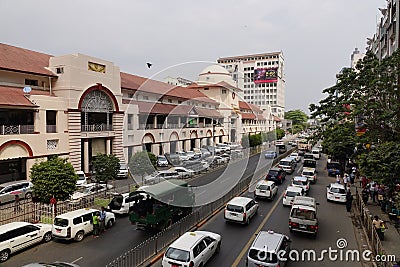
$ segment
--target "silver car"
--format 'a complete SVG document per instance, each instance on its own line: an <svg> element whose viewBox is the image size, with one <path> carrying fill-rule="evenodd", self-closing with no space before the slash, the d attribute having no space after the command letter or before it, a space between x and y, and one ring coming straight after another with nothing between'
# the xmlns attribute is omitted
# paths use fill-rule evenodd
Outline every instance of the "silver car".
<svg viewBox="0 0 400 267"><path fill-rule="evenodd" d="M32 196L32 189L33 185L31 182L24 180L19 180L21 181L16 181L0 184L0 204L1 204L14 201L17 195L20 199L25 198L31 198Z"/></svg>

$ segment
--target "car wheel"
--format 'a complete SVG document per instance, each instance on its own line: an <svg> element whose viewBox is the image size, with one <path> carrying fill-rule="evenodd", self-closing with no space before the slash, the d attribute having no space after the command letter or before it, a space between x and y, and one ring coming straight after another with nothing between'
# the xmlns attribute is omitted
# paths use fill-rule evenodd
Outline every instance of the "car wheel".
<svg viewBox="0 0 400 267"><path fill-rule="evenodd" d="M112 219L110 219L107 223L107 228L111 228L114 224L114 220Z"/></svg>
<svg viewBox="0 0 400 267"><path fill-rule="evenodd" d="M76 233L74 240L78 242L82 241L84 237L84 232L82 231L80 231Z"/></svg>
<svg viewBox="0 0 400 267"><path fill-rule="evenodd" d="M52 232L48 232L44 234L43 239L44 242L48 242L51 241L53 236L52 237Z"/></svg>
<svg viewBox="0 0 400 267"><path fill-rule="evenodd" d="M9 250L4 250L0 252L0 262L4 262L9 258L10 252Z"/></svg>

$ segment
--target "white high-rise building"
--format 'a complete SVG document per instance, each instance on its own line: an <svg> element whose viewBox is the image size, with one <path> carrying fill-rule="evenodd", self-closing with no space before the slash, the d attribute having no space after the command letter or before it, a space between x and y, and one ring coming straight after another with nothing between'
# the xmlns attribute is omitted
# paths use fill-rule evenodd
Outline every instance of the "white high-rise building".
<svg viewBox="0 0 400 267"><path fill-rule="evenodd" d="M233 80L236 82L236 87L242 89L242 95L240 95L245 101L258 106L262 109L267 109L269 105L272 109L272 113L282 119L284 118L285 102L285 86L284 63L283 52L273 52L269 53L258 54L220 58L216 61L228 70L232 75Z"/></svg>

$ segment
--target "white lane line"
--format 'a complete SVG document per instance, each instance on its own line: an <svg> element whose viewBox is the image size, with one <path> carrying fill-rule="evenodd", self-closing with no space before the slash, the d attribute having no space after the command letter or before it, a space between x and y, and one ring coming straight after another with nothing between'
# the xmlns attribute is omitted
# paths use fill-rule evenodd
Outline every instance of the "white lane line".
<svg viewBox="0 0 400 267"><path fill-rule="evenodd" d="M77 262L82 259L84 258L82 257L79 258L71 262L73 264Z"/></svg>

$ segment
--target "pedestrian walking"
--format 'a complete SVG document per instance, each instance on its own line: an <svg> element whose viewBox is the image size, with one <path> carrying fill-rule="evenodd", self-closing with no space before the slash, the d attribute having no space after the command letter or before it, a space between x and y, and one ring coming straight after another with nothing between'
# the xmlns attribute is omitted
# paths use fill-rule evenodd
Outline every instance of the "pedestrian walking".
<svg viewBox="0 0 400 267"><path fill-rule="evenodd" d="M347 192L346 197L346 208L347 212L351 212L352 203L353 199L353 197L351 193L350 188Z"/></svg>
<svg viewBox="0 0 400 267"><path fill-rule="evenodd" d="M367 204L369 198L370 192L369 194L369 190L368 188L364 188L362 191L362 199L365 205L366 204Z"/></svg>
<svg viewBox="0 0 400 267"><path fill-rule="evenodd" d="M380 184L376 183L374 184L376 185L372 186L371 191L371 196L373 203L375 203L377 198L379 185Z"/></svg>
<svg viewBox="0 0 400 267"><path fill-rule="evenodd" d="M378 235L379 239L383 241L384 239L384 228L385 230L384 222L376 215L375 214L373 221L373 225Z"/></svg>
<svg viewBox="0 0 400 267"><path fill-rule="evenodd" d="M343 183L344 185L346 191L347 189L348 179L348 175L349 174L345 173L343 179Z"/></svg>
<svg viewBox="0 0 400 267"><path fill-rule="evenodd" d="M379 185L377 191L378 205L381 205L383 200L384 200L385 193L383 185Z"/></svg>
<svg viewBox="0 0 400 267"><path fill-rule="evenodd" d="M106 214L105 208L102 205L100 215L99 217L100 221L100 233L105 232L106 230L105 228Z"/></svg>
<svg viewBox="0 0 400 267"><path fill-rule="evenodd" d="M101 213L98 212L94 213L92 217L93 229L93 237L95 238L99 236L99 228L100 214Z"/></svg>
<svg viewBox="0 0 400 267"><path fill-rule="evenodd" d="M350 184L353 185L354 185L356 176L355 173L355 171L353 171L350 175Z"/></svg>

